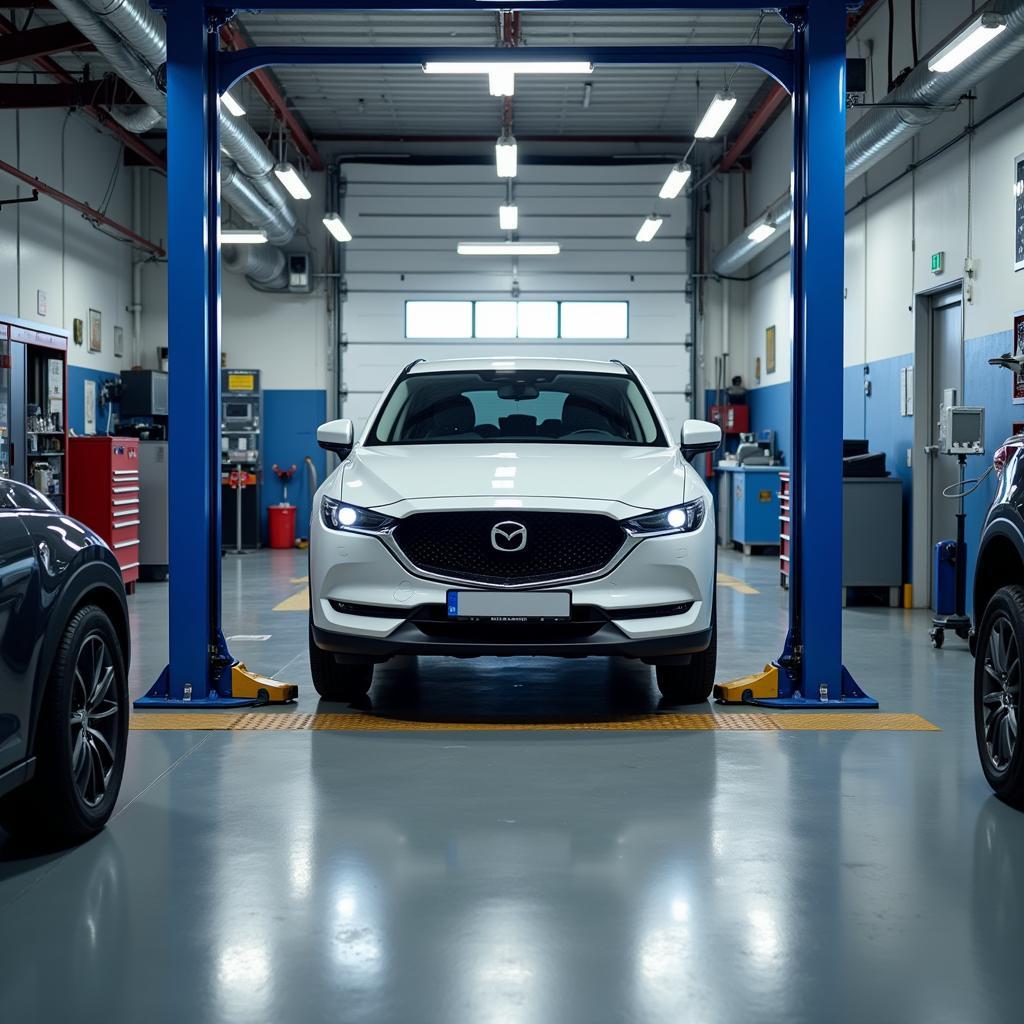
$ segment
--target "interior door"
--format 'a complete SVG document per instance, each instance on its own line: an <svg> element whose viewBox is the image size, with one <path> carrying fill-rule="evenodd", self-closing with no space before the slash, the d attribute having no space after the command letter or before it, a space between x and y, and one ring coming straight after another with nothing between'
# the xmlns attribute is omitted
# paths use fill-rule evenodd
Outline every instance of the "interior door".
<svg viewBox="0 0 1024 1024"><path fill-rule="evenodd" d="M958 403L963 404L963 363L962 294L959 288L954 291L933 297L931 313L931 350L932 379L930 417L931 421L931 434L929 443L931 447L931 544L956 538L956 501L943 496L943 491L959 482L959 470L956 458L942 453L939 426L945 391L955 389Z"/></svg>

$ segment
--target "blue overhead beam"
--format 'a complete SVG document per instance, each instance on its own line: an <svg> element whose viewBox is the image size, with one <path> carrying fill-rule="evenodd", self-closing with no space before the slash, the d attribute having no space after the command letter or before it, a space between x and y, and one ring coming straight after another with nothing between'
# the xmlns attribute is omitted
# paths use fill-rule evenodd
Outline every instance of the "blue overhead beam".
<svg viewBox="0 0 1024 1024"><path fill-rule="evenodd" d="M417 66L428 62L477 61L499 64L504 61L520 63L527 61L589 60L596 66L626 65L747 64L763 70L791 92L793 87L793 59L791 51L764 46L632 46L523 47L517 48L439 46L387 47L332 47L298 46L254 47L220 54L220 88L222 93L251 71L267 66L306 65Z"/></svg>

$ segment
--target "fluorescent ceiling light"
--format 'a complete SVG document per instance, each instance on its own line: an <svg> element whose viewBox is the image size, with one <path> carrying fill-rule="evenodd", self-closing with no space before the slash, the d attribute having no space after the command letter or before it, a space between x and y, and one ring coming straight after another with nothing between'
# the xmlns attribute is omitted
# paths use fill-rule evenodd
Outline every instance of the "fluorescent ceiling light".
<svg viewBox="0 0 1024 1024"><path fill-rule="evenodd" d="M692 174L692 169L688 163L680 162L673 167L659 194L660 198L670 200L677 198Z"/></svg>
<svg viewBox="0 0 1024 1024"><path fill-rule="evenodd" d="M643 243L650 242L655 237L662 226L664 219L653 214L644 221L636 235L636 241Z"/></svg>
<svg viewBox="0 0 1024 1024"><path fill-rule="evenodd" d="M593 74L593 63L585 61L558 61L502 60L498 61L450 62L428 62L423 65L423 69L426 74L452 74L463 75L505 73L518 74L541 74L558 75Z"/></svg>
<svg viewBox="0 0 1024 1024"><path fill-rule="evenodd" d="M754 227L748 234L748 239L753 242L758 243L762 242L766 240L776 233L777 227L766 218Z"/></svg>
<svg viewBox="0 0 1024 1024"><path fill-rule="evenodd" d="M228 110L234 116L241 116L245 114L245 110L229 92L224 92L221 97L221 101Z"/></svg>
<svg viewBox="0 0 1024 1024"><path fill-rule="evenodd" d="M307 200L311 198L311 193L293 165L287 162L282 162L275 165L274 173L294 199L301 200Z"/></svg>
<svg viewBox="0 0 1024 1024"><path fill-rule="evenodd" d="M324 225L333 237L339 242L347 242L352 240L352 235L346 227L337 213L330 213L323 217L322 221Z"/></svg>
<svg viewBox="0 0 1024 1024"><path fill-rule="evenodd" d="M519 223L519 213L517 205L502 205L499 209L499 223L501 230L510 231L517 231Z"/></svg>
<svg viewBox="0 0 1024 1024"><path fill-rule="evenodd" d="M928 62L929 70L942 73L949 72L957 67L1007 28L1004 14L988 12L975 19L937 52Z"/></svg>
<svg viewBox="0 0 1024 1024"><path fill-rule="evenodd" d="M490 95L497 97L512 97L515 93L515 72L505 69L494 69L489 72L489 87Z"/></svg>
<svg viewBox="0 0 1024 1024"><path fill-rule="evenodd" d="M264 244L268 241L265 231L256 229L220 229L220 239L222 244L242 244L247 245Z"/></svg>
<svg viewBox="0 0 1024 1024"><path fill-rule="evenodd" d="M736 97L729 92L718 92L714 96L695 133L695 138L706 139L715 138L718 134L737 103Z"/></svg>
<svg viewBox="0 0 1024 1024"><path fill-rule="evenodd" d="M536 242L502 242L494 243L472 242L459 242L457 249L458 255L469 256L506 256L510 255L549 256L560 255L560 243Z"/></svg>
<svg viewBox="0 0 1024 1024"><path fill-rule="evenodd" d="M514 136L507 135L500 137L496 145L496 153L497 175L502 178L513 178L517 176L518 162L518 148Z"/></svg>

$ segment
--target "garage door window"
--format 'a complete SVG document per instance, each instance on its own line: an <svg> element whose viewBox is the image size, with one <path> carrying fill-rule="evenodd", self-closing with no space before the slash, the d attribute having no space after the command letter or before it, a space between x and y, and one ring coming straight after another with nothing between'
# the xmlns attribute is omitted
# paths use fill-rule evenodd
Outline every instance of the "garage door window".
<svg viewBox="0 0 1024 1024"><path fill-rule="evenodd" d="M412 339L479 339L582 340L624 340L629 338L629 303L622 301L592 302L564 301L443 301L428 300L406 302L406 337Z"/></svg>

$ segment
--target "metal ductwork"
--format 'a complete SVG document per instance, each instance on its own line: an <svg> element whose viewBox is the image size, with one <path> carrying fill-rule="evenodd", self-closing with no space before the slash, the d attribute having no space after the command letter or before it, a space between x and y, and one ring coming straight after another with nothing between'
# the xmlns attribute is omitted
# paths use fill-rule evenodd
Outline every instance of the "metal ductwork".
<svg viewBox="0 0 1024 1024"><path fill-rule="evenodd" d="M295 235L294 216L284 216L282 212L273 208L260 193L255 182L241 172L240 168L231 160L223 158L221 168L221 194L240 215L253 225L263 229L269 241L275 245L287 245Z"/></svg>
<svg viewBox="0 0 1024 1024"><path fill-rule="evenodd" d="M946 108L955 105L965 93L1024 51L1024 0L990 0L958 28L957 33L984 13L1002 14L1007 27L988 44L951 71L943 73L929 71L929 54L908 75L904 82L885 97L881 105L867 110L847 131L846 152L846 179L848 183L940 116ZM777 239L756 242L749 238L750 232L764 220L764 215L722 249L712 261L713 272L724 277L732 276ZM787 218L793 208L788 193L773 204L766 216L778 222Z"/></svg>
<svg viewBox="0 0 1024 1024"><path fill-rule="evenodd" d="M166 25L162 18L151 10L146 0L54 0L54 6L91 41L102 55L151 107L147 108L116 108L110 112L125 128L136 133L146 131L163 123L166 112L166 95L156 84L156 72L166 63ZM287 245L295 235L297 222L286 191L273 173L274 158L248 123L222 110L220 116L221 145L233 162L226 161L222 173L222 194L237 212L265 232L275 245Z"/></svg>
<svg viewBox="0 0 1024 1024"><path fill-rule="evenodd" d="M274 291L285 291L289 285L285 255L277 248L265 245L248 246L230 245L222 248L222 266L227 271L245 276L249 282L261 290Z"/></svg>

